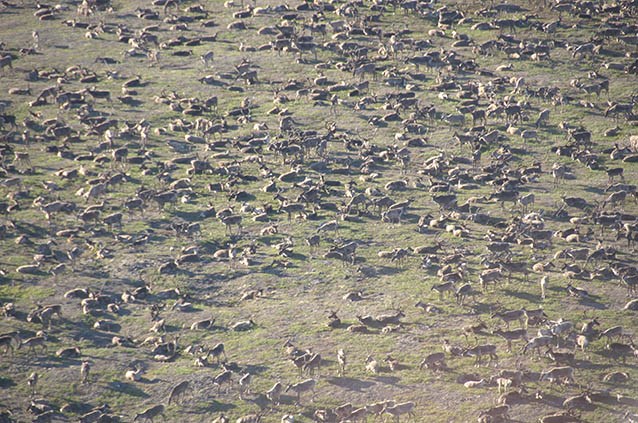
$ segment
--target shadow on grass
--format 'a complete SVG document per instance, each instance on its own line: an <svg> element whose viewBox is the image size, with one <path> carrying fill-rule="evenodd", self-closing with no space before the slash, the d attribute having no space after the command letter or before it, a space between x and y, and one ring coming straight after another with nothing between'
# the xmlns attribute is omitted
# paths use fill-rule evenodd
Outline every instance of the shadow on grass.
<svg viewBox="0 0 638 423"><path fill-rule="evenodd" d="M373 382L363 381L363 380L347 377L332 377L325 380L331 384L348 390L360 392L371 387L375 385Z"/></svg>
<svg viewBox="0 0 638 423"><path fill-rule="evenodd" d="M201 216L202 211L182 211L176 210L171 213L172 216L178 218L185 220L183 221L192 222L200 222L203 220Z"/></svg>
<svg viewBox="0 0 638 423"><path fill-rule="evenodd" d="M104 280L109 278L109 273L105 271L101 271L94 269L87 269L85 270L76 270L75 273L76 276L88 277L97 279L101 279Z"/></svg>
<svg viewBox="0 0 638 423"><path fill-rule="evenodd" d="M136 386L131 383L115 381L107 383L107 387L108 389L128 395L140 398L150 398L151 396Z"/></svg>
<svg viewBox="0 0 638 423"><path fill-rule="evenodd" d="M625 356L625 360L623 362L623 356L615 354L611 351L605 349L601 351L596 351L592 353L601 357L607 358L610 362L609 364L595 364L589 363L587 367L589 369L594 369L607 370L619 365L633 369L638 368L638 366L632 363L635 359L630 355Z"/></svg>
<svg viewBox="0 0 638 423"><path fill-rule="evenodd" d="M70 338L76 341L85 340L90 341L92 347L104 347L111 346L114 333L100 332L94 330L89 326L87 321L82 320L65 326L65 333L67 333Z"/></svg>
<svg viewBox="0 0 638 423"><path fill-rule="evenodd" d="M269 266L265 266L260 269L261 272L265 274L279 277L283 277L286 276L286 270L285 268L281 268L270 265Z"/></svg>
<svg viewBox="0 0 638 423"><path fill-rule="evenodd" d="M252 375L260 374L265 372L265 371L269 369L269 367L268 366L260 365L246 365L245 369L244 370Z"/></svg>
<svg viewBox="0 0 638 423"><path fill-rule="evenodd" d="M261 410L269 409L269 408L273 406L273 404L269 401L265 395L266 394L258 394L251 398L248 395L244 396L244 400L247 402L254 404Z"/></svg>
<svg viewBox="0 0 638 423"><path fill-rule="evenodd" d="M375 376L374 379L375 380L381 383L391 385L397 385L400 380L400 378L395 376Z"/></svg>
<svg viewBox="0 0 638 423"><path fill-rule="evenodd" d="M493 313L496 309L497 307L495 303L490 303L486 302L484 303L476 302L472 307L473 313L471 314L472 316L480 314Z"/></svg>
<svg viewBox="0 0 638 423"><path fill-rule="evenodd" d="M36 237L41 234L47 232L48 228L44 226L41 226L26 222L15 222L16 231L29 237Z"/></svg>
<svg viewBox="0 0 638 423"><path fill-rule="evenodd" d="M47 361L53 366L51 367L60 367L64 368L74 366L79 366L82 364L82 360L79 358L69 358L53 357Z"/></svg>
<svg viewBox="0 0 638 423"><path fill-rule="evenodd" d="M379 266L375 269L378 275L390 276L395 275L405 270L399 267L383 266Z"/></svg>
<svg viewBox="0 0 638 423"><path fill-rule="evenodd" d="M162 382L166 382L164 380L157 378L150 379L143 377L138 381L138 383L146 385L150 385L155 384Z"/></svg>
<svg viewBox="0 0 638 423"><path fill-rule="evenodd" d="M226 412L237 407L230 403L222 403L215 400L211 400L206 407L190 406L190 410L189 414L196 415L200 415L205 413L209 413Z"/></svg>
<svg viewBox="0 0 638 423"><path fill-rule="evenodd" d="M509 289L505 289L501 292L503 292L509 296L525 300L532 303L536 303L540 301L540 297L539 295L531 294L526 292L518 291L513 291Z"/></svg>
<svg viewBox="0 0 638 423"><path fill-rule="evenodd" d="M593 299L585 299L583 298L578 301L579 304L585 306L593 308L599 310L604 310L608 309L608 305L602 303Z"/></svg>
<svg viewBox="0 0 638 423"><path fill-rule="evenodd" d="M595 187L589 186L584 186L583 189L584 191L600 195L604 195L605 193L603 189ZM588 207L591 208L591 205Z"/></svg>
<svg viewBox="0 0 638 423"><path fill-rule="evenodd" d="M299 253L291 253L288 258L290 259L303 261L307 260L308 257L306 255Z"/></svg>
<svg viewBox="0 0 638 423"><path fill-rule="evenodd" d="M183 329L179 326L175 325L165 325L164 328L166 333L172 333L179 332Z"/></svg>
<svg viewBox="0 0 638 423"><path fill-rule="evenodd" d="M0 388L5 389L10 388L17 385L13 380L13 379L6 377L0 377Z"/></svg>
<svg viewBox="0 0 638 423"><path fill-rule="evenodd" d="M16 321L26 321L28 314L27 312L21 311L15 311L13 315L13 319L14 317ZM0 298L0 302L6 303L11 301L11 299L7 297L2 297L4 298ZM33 331L31 336L35 336L35 331L34 333Z"/></svg>

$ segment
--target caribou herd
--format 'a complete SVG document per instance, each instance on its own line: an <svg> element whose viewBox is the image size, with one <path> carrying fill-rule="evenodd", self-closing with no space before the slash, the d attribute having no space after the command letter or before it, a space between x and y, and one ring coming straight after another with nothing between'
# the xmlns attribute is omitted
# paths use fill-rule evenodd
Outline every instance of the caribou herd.
<svg viewBox="0 0 638 423"><path fill-rule="evenodd" d="M418 421L539 422L638 421L636 318L638 310L638 89L638 6L635 1L563 0L487 2L440 0L229 0L225 2L81 0L52 4L21 0L0 3L0 354L0 421L114 421L315 422Z"/></svg>

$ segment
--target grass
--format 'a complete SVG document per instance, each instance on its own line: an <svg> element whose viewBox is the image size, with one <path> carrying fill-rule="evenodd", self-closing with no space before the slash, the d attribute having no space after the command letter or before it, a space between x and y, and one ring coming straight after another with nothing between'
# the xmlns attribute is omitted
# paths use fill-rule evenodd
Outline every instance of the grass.
<svg viewBox="0 0 638 423"><path fill-rule="evenodd" d="M322 74L335 83L361 82L333 65L346 60L334 50L319 48L318 60L332 65L320 70L309 54L300 62L290 53L238 51L238 43L257 48L273 38L256 34L259 27L280 23L277 13L247 19L247 31L226 31L234 11L217 2L204 5L219 26L207 29L192 21L186 31L172 31L167 23L135 18L136 7L156 7L137 1L113 1L113 11L77 18L72 5L52 21L36 21L30 5L7 9L0 17L0 36L12 54L31 43L31 31L37 28L41 40L38 54L18 57L12 70L1 70L0 89L30 86L31 96L7 96L5 113L38 121L58 117L82 138L67 145L75 155L111 153L95 149L105 138L91 133L78 120L79 108L59 109L54 103L32 109L26 104L56 80L24 81L27 70L62 71L75 64L98 75L98 83L84 84L69 75L60 88L74 92L90 86L110 91L114 102L94 101L93 109L119 121L118 129L145 119L151 126L147 148L153 157L142 165L67 160L49 151L65 142L33 129L30 144L11 143L15 151L27 151L35 168L33 174L21 174L9 166L7 176L22 179L20 187L0 186L1 196L17 191L18 208L0 219L10 227L0 239L1 269L7 274L0 282L0 303L14 302L18 315L0 320L0 333L16 329L29 334L45 328L49 333L48 351L32 355L22 349L0 362L2 405L24 421L30 393L24 380L34 370L41 376L37 394L56 408L69 401L91 407L106 403L125 420L147 407L165 401L171 386L184 379L197 385L184 403L167 407L167 420L201 421L222 412L234 418L259 411L260 398L277 380L286 385L303 379L284 354L284 341L321 354L324 360L315 398L303 398L301 408L287 395L279 407L264 409L264 422L276 422L283 413L295 414L299 421L310 421L314 410L350 402L356 406L386 399L417 402L416 421L471 421L498 398L495 386L467 390L458 378L469 373L487 379L499 369L520 366L533 374L554 365L546 359L517 355L521 341L508 354L501 339L487 335L471 341L498 345L499 366L474 368L472 358L449 358L449 371L438 373L417 369L423 355L440 351L444 338L454 345L467 346L460 328L484 319L491 331L499 325L488 316L498 308L543 308L550 318L574 321L577 330L589 318L598 317L603 329L618 324L635 333L634 315L621 309L628 299L617 280L582 279L574 282L592 293L593 301L581 301L563 294L568 280L558 270L550 274L549 299L541 301L537 275L514 274L511 283L480 295L463 307L430 289L439 279L435 269L423 269L422 258L413 255L400 265L378 257L377 252L442 242L444 249L433 259L464 251L468 281L476 285L488 231L501 234L504 228L473 223L465 213L450 213L448 223L466 227L470 236L458 239L441 228L417 232L418 217L441 214L431 198L424 160L442 153L451 160L433 180L450 180L457 172L470 178L483 171L453 160L470 154L467 148L453 144L452 133L466 129L415 118L428 128L426 147L408 147L412 159L406 172L396 160L383 159L378 153L403 143L394 135L404 129L399 121L375 128L367 120L392 111L382 103L401 90L386 85L380 71L367 93L355 97L339 90L337 112L283 87L293 78L312 90L312 80ZM496 99L511 95L530 104L525 119L514 126L530 130L540 109L551 109L549 125L539 128L539 141L525 143L516 135L484 148L482 167L504 143L515 149L507 177L539 160L544 170L537 181L521 185L521 192L536 194L533 210L543 215L546 230L569 229L569 221L552 218L562 195L580 196L593 204L605 199L606 174L549 152L550 147L566 143L559 123L581 124L592 132L593 148L603 166L623 166L627 184L638 179L636 164L611 161L602 151L616 143L623 144L633 129L631 122L603 118L607 97L592 97L568 85L573 77L587 81L588 71L598 71L610 78L610 98L627 102L636 85L636 76L600 68L604 57L576 61L564 47L553 48L550 61L517 60L500 52L476 57L470 48L455 48L460 57L473 60L495 76L425 72L425 79L407 78L422 105L433 104L440 113L456 113L461 100L452 89L445 100L430 90L437 78L454 76L459 84L494 84L495 78L504 78ZM320 174L329 183L320 200L337 204L346 203L345 186L353 180L357 193L373 187L397 201L412 199L408 215L400 224L384 223L373 213L352 214L340 222L338 234L323 234L319 249L310 248L304 242L320 224L336 217L333 210L317 209L314 218L287 220L272 195L261 190L271 177L291 202L303 191L304 178L318 181ZM304 130L325 134L329 123L336 122L338 138L329 142L325 173L317 171L321 158L306 154L298 180L291 184L275 179L292 166L264 148L259 162L247 161L240 149L248 145L255 123L266 123L271 141L294 140L278 132L279 116L269 114L275 95L285 94L291 100L278 106L287 109ZM530 403L512 407L511 416L519 421L533 421L560 408L561 400L587 386L635 397L638 391L630 384L615 388L600 381L610 371L626 371L632 380L638 376L633 358L623 364L607 356L604 341L594 340L585 354L577 353L576 375L579 386L555 387L529 380ZM154 101L173 92L182 98L218 96L220 117L209 111L202 117L216 122L247 98L251 103L249 123L224 116L231 129L223 135L224 146L212 148L197 144L186 154L179 154L166 143L197 131L154 133L179 119L189 124L197 120ZM153 204L142 214L125 213L122 227L111 231L100 222L88 231L76 216L84 207L106 201L102 216L123 210L122 206L141 186L159 190L180 178L190 178L191 200L160 210ZM88 286L119 301L120 294L150 282L153 292L176 287L196 311L186 312L170 309L175 301L150 297L120 305L121 313L83 314L79 300L62 297L68 289ZM224 342L229 360L254 373L252 395L240 401L236 386L218 396L209 378L221 371L217 365L197 369L184 349L193 344L213 345ZM126 26L132 33L154 23L161 43L173 38L218 34L216 42L161 49L160 66L149 66L148 59L121 55L130 45L118 42L112 24ZM115 335L142 340L149 335L151 304L163 305L167 341L179 337L180 355L170 363L154 362L148 347L113 347L110 338ZM208 184L222 184L255 196L246 203L255 208L274 207L267 223L253 221L251 212L242 212L243 235L228 235L219 219L199 217L207 207L240 209L243 203L229 199L229 191L211 192ZM401 41L432 39L433 50L452 49L451 29L442 38L427 35L437 21L398 11L383 13L374 25L387 33L408 28ZM579 247L595 248L597 238L617 249L621 262L636 267L634 253L609 233L600 238L594 225L583 226L597 233L589 241L572 244L556 237L545 251L512 244L515 259L530 264L547 260L561 249ZM562 27L552 36L527 28L512 34L522 40L556 40L575 45L585 43L601 22L564 14ZM397 333L351 334L345 326L358 323L356 316L374 315L399 308L405 312L404 325ZM29 264L46 243L60 256L77 247L79 255L64 274L54 278L48 272L60 259L45 259L40 275L17 274L18 266ZM521 93L512 94L513 78L524 77L527 87L555 86L575 100L561 107ZM500 31L472 31L473 23L492 19L473 14L478 4L445 0L449 8L460 7L474 20L452 28L480 43L496 38ZM63 303L63 318L49 329L24 320L35 303ZM104 197L86 202L74 193L94 179L113 176L124 171L128 181L110 187ZM92 384L79 384L79 362L54 358L56 348L77 344L92 365ZM50 225L32 203L36 197L75 202L77 211L56 214ZM323 256L334 242L358 241L357 262L349 266ZM250 266L217 260L212 253L233 243L240 250L256 245ZM176 275L159 275L157 268L194 245L202 260L181 265ZM253 85L219 76L233 71L244 58L257 65L259 82ZM366 373L363 362L369 354L381 362L389 353L404 366L399 372ZM138 74L146 85L135 89L140 106L123 105L118 99L123 81ZM616 420L628 407L600 405L581 414L584 421ZM517 207L477 202L481 212L508 222L522 214ZM187 174L188 163L167 166L172 159L186 156L210 161L213 171L200 175ZM85 30L63 26L60 21L73 18L112 29L91 40L84 38ZM420 53L406 47L398 59L379 59L378 65L390 71L415 73L403 59ZM553 162L567 164L578 177L555 187L550 173ZM169 225L181 220L201 223L199 237L177 237ZM460 190L451 182L460 204L469 198L490 195L496 188L481 181L474 190ZM144 363L146 383L124 381L124 372L136 363ZM127 146L130 157L141 155L138 139L115 136L115 147ZM349 363L346 378L336 377L336 350L345 349ZM94 322L105 317L121 326L118 334L93 330ZM192 322L213 316L217 321L214 331L189 331ZM369 57L376 55L379 38L355 35L352 40L369 48ZM288 237L294 241L292 256L279 257L273 246ZM257 327L244 333L225 330L232 322L253 319ZM88 173L66 181L54 174L57 170L83 167ZM403 178L409 183L406 192L386 192L385 183ZM240 302L242 291L264 288L265 298ZM427 314L413 306L419 300L437 305L443 314ZM365 149L374 157L373 175L361 175ZM334 331L326 326L328 312L336 310L344 324ZM212 67L205 70L198 57L210 49L216 54ZM203 85L196 80L210 73L227 86ZM349 304L343 295L362 290L366 300ZM352 108L364 95L376 100L364 110ZM557 19L550 10L534 9L542 22ZM276 222L279 233L262 237L260 230ZM488 129L507 130L505 121L490 119ZM117 58L115 66L95 63L96 56ZM148 235L148 242L135 245L121 240ZM63 238L55 234L62 229L78 229L77 235ZM26 231L33 244L15 244L20 233ZM345 138L362 140L363 146L347 149ZM602 133L618 124L621 134L606 138ZM637 205L627 200L623 212L636 215ZM96 255L95 246L111 250L107 259ZM606 47L624 53L624 47L610 39ZM41 183L52 180L61 188L50 192ZM531 393L541 389L547 400L537 402ZM192 55L181 59L171 53L191 49ZM510 62L513 70L497 72L495 67ZM233 173L219 171L229 163L240 170ZM568 209L570 217L585 215L585 211ZM326 20L342 19L333 12L325 12ZM594 110L578 104L581 100L594 103ZM415 110L399 110L402 120ZM117 72L122 78L109 78L106 73ZM612 58L629 65L631 58ZM331 32L321 42L332 43ZM571 260L556 260L558 268Z"/></svg>

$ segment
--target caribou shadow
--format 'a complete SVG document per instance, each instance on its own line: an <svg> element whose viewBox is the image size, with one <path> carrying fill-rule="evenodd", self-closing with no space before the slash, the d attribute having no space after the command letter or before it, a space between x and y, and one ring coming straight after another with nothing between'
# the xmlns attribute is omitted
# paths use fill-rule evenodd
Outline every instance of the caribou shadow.
<svg viewBox="0 0 638 423"><path fill-rule="evenodd" d="M363 381L363 380L347 377L332 377L325 380L329 383L349 390L361 392L375 385L373 382Z"/></svg>
<svg viewBox="0 0 638 423"><path fill-rule="evenodd" d="M139 388L131 383L115 381L107 383L107 388L117 392L124 393L131 396L142 398L150 398L151 396L143 391Z"/></svg>

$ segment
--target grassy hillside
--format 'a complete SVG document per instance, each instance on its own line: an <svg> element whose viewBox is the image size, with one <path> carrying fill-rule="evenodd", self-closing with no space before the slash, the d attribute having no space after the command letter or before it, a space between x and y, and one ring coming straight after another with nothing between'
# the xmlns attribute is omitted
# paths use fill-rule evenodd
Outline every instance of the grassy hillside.
<svg viewBox="0 0 638 423"><path fill-rule="evenodd" d="M635 5L551 6L517 1L502 5L446 0L410 9L411 2L274 2L180 2L175 5L135 1L97 2L86 15L76 0L49 6L21 0L0 5L0 42L6 66L0 69L2 164L0 183L0 301L7 315L0 318L0 334L18 330L20 341L43 334L45 348L17 348L17 336L0 360L0 406L17 421L34 420L33 402L55 419L71 421L105 403L107 415L129 422L144 409L163 403L167 421L209 422L223 413L233 419L259 412L263 422L277 422L287 413L299 421L313 421L313 413L351 403L355 408L386 400L416 403L411 421L468 422L498 402L497 372L504 369L522 371L521 401L509 407L511 421L529 422L562 410L565 398L588 391L593 401L571 413L586 422L621 421L638 399L636 355L617 359L596 334L619 324L630 335L636 332L636 312L623 307L636 295L624 285L636 272L635 248L623 236L636 236L637 183L635 114L609 111L612 104L633 104L636 93ZM548 322L529 322L528 340L561 319L574 325L551 341L565 352L574 350L574 383L539 381L540 372L562 364L522 349L526 341L514 340L512 352L494 330L506 327L493 312L543 308ZM285 387L311 377L292 365L285 342L322 357L314 394L302 393L300 405L290 390L275 405L265 394L278 381ZM477 345L496 344L497 362L447 354L443 369L418 368L424 357L442 350L444 339L463 352ZM224 370L206 351L222 342L235 382L218 389L213 380ZM469 282L474 294L462 303L431 288L459 274L454 290ZM402 311L401 324L372 321L364 334L347 329L364 318ZM498 283L483 290L479 276L492 263L503 265ZM583 324L595 318L599 323L583 352L575 346ZM494 113L473 123L471 111L500 107L520 107L519 114ZM498 191L535 196L531 205L494 199ZM191 387L180 401L167 404L171 387L188 380ZM37 307L60 304L62 313L38 318ZM249 391L240 396L239 380L247 372L253 376ZM337 350L347 355L346 375L338 374ZM463 328L484 322L485 328L466 338ZM625 383L603 380L611 372L626 373ZM77 287L92 292L84 299L64 294ZM56 351L78 346L76 357L57 357ZM355 255L335 255L348 243L356 243ZM408 201L395 221L389 205ZM126 380L125 373L143 368L141 381ZM155 347L177 345L163 361ZM226 216L241 216L241 226L223 224ZM87 381L80 380L83 360L91 366ZM215 320L203 329L191 330L193 322ZM366 359L378 361L376 374L366 369ZM232 330L237 322L250 322L248 331ZM545 299L541 295L540 279L548 276ZM611 182L605 169L623 169ZM414 305L419 301L436 307L428 312ZM608 199L613 191L626 191L618 201ZM588 292L568 294L568 283ZM483 380L483 386L468 388L463 383ZM327 326L334 311L342 323ZM348 294L362 293L359 301L346 300ZM334 219L337 231L321 228ZM545 272L532 266L551 261ZM508 251L492 252L497 241ZM544 108L549 118L535 124ZM371 62L375 73L360 71ZM568 176L556 178L563 164ZM585 204L566 204L576 196ZM365 204L347 206L355 197ZM294 44L280 34L293 33ZM291 203L301 210L285 213ZM26 382L36 372L35 387ZM307 241L318 234L319 246ZM453 194L454 203L438 196Z"/></svg>

